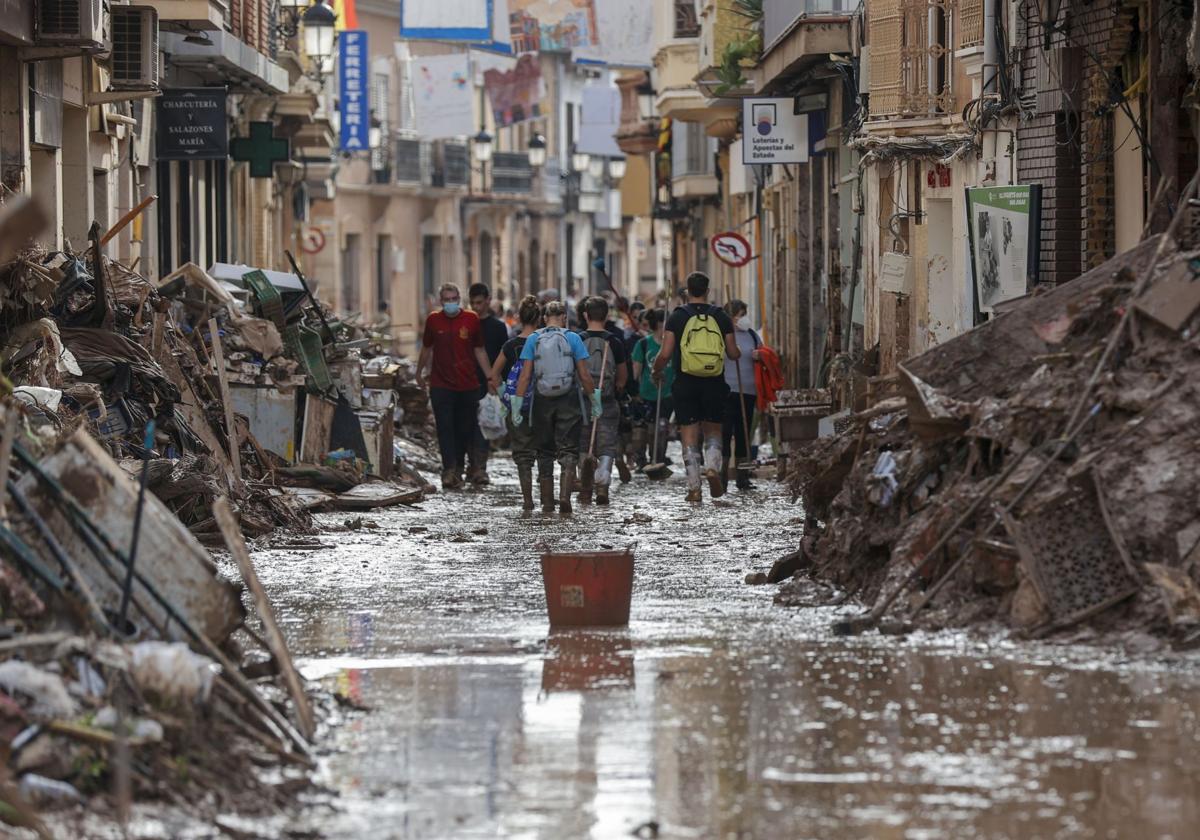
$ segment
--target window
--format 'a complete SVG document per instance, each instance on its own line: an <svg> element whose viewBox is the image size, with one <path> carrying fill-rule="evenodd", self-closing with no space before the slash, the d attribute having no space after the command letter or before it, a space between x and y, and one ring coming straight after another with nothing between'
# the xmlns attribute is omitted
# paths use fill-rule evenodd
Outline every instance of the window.
<svg viewBox="0 0 1200 840"><path fill-rule="evenodd" d="M674 37L678 39L699 37L701 29L696 7L696 0L674 0Z"/></svg>
<svg viewBox="0 0 1200 840"><path fill-rule="evenodd" d="M361 238L360 234L347 234L342 256L342 310L347 313L360 312L360 291L359 282L360 278Z"/></svg>
<svg viewBox="0 0 1200 840"><path fill-rule="evenodd" d="M952 0L875 0L868 8L871 37L870 70L870 112L872 117L895 116L927 116L955 112L956 106L953 95L953 46L950 35L954 28ZM973 37L970 27L974 25L968 18L968 26L960 34L960 39Z"/></svg>
<svg viewBox="0 0 1200 840"><path fill-rule="evenodd" d="M422 281L424 296L428 304L432 305L438 284L438 261L437 257L438 237L426 235L422 237Z"/></svg>
<svg viewBox="0 0 1200 840"><path fill-rule="evenodd" d="M479 239L479 262L478 281L487 285L491 290L492 284L492 259L493 243L492 236L487 232L481 232Z"/></svg>

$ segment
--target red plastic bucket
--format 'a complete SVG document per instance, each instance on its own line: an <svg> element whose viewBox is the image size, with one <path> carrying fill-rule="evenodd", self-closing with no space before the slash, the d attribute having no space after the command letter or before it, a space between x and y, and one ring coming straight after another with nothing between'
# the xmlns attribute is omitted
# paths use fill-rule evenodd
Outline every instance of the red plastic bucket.
<svg viewBox="0 0 1200 840"><path fill-rule="evenodd" d="M541 562L550 626L619 626L628 624L631 602L634 566L633 553L625 551L555 553L543 554Z"/></svg>

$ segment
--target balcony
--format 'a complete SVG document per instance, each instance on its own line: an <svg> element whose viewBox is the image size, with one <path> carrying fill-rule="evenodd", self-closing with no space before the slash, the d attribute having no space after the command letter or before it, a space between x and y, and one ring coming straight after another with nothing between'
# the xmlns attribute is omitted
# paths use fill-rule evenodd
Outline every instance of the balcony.
<svg viewBox="0 0 1200 840"><path fill-rule="evenodd" d="M689 41L674 41L663 46L655 53L654 62L658 88L655 102L657 113L661 116L683 121L698 121L704 118L708 105L706 98L696 86L695 79L699 71L699 46L696 38Z"/></svg>
<svg viewBox="0 0 1200 840"><path fill-rule="evenodd" d="M764 47L758 73L760 91L770 90L777 82L802 72L810 66L828 59L829 54L848 54L851 50L850 36L851 16L859 4L858 0L764 0L763 31Z"/></svg>
<svg viewBox="0 0 1200 840"><path fill-rule="evenodd" d="M894 118L937 119L954 118L959 100L955 86L955 77L961 74L961 59L955 52L978 42L982 34L981 3L968 1L960 6L937 0L878 0L867 11L872 40L869 73L870 84L869 119L877 122Z"/></svg>
<svg viewBox="0 0 1200 840"><path fill-rule="evenodd" d="M466 144L446 141L425 141L413 138L399 138L394 141L391 165L393 182L400 185L423 187L460 189L468 186L470 173L468 150Z"/></svg>
<svg viewBox="0 0 1200 840"><path fill-rule="evenodd" d="M188 42L183 34L165 31L160 32L160 49L169 55L173 66L186 69L201 85L228 85L230 92L252 92L282 95L290 89L288 72L250 43L240 39L230 32L218 30L205 33L209 43Z"/></svg>
<svg viewBox="0 0 1200 840"><path fill-rule="evenodd" d="M674 123L672 133L671 158L672 178L671 193L677 199L699 198L719 194L715 157L718 147L717 140L707 135L703 127L697 124Z"/></svg>
<svg viewBox="0 0 1200 840"><path fill-rule="evenodd" d="M492 157L490 186L492 192L500 194L511 194L526 195L532 192L533 170L526 152L495 152Z"/></svg>

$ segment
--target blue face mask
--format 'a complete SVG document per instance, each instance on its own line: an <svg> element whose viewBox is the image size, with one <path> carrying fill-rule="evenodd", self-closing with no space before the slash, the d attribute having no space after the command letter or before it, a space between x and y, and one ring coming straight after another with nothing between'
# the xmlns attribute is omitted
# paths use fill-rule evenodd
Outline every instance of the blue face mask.
<svg viewBox="0 0 1200 840"><path fill-rule="evenodd" d="M461 310L461 306L460 302L454 301L449 302L444 302L442 307L444 314L450 317L456 316Z"/></svg>

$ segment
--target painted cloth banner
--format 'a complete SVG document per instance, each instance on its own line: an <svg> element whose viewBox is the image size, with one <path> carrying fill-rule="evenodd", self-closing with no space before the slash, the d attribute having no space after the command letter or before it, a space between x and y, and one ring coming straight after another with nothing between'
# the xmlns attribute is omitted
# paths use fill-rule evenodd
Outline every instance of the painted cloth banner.
<svg viewBox="0 0 1200 840"><path fill-rule="evenodd" d="M338 68L339 92L340 148L344 151L366 151L369 147L370 110L367 32L360 30L345 30L339 36L339 59Z"/></svg>
<svg viewBox="0 0 1200 840"><path fill-rule="evenodd" d="M418 134L424 139L441 139L472 134L475 126L472 97L473 87L470 82L469 58L466 53L416 57L408 64L411 69L415 124Z"/></svg>
<svg viewBox="0 0 1200 840"><path fill-rule="evenodd" d="M598 43L598 29L594 0L508 0L511 44L514 53L523 53L545 51L556 51L563 52ZM653 5L647 0L641 0L648 6Z"/></svg>
<svg viewBox="0 0 1200 840"><path fill-rule="evenodd" d="M400 13L400 36L407 39L453 41L471 43L490 43L493 39L493 0L401 0Z"/></svg>
<svg viewBox="0 0 1200 840"><path fill-rule="evenodd" d="M485 87L490 100L496 127L504 127L541 116L541 104L543 83L539 61L535 55L527 54L521 56L514 69L506 72L491 68L484 73Z"/></svg>
<svg viewBox="0 0 1200 840"><path fill-rule="evenodd" d="M653 43L653 3L648 0L593 0L597 25L597 37L592 44L578 46L572 53L576 61L625 67L648 68L652 63L651 59L655 51Z"/></svg>
<svg viewBox="0 0 1200 840"><path fill-rule="evenodd" d="M1011 186L970 188L966 190L966 204L975 282L976 307L980 313L992 313L996 304L1025 295L1036 284L1040 259L1040 186Z"/></svg>

